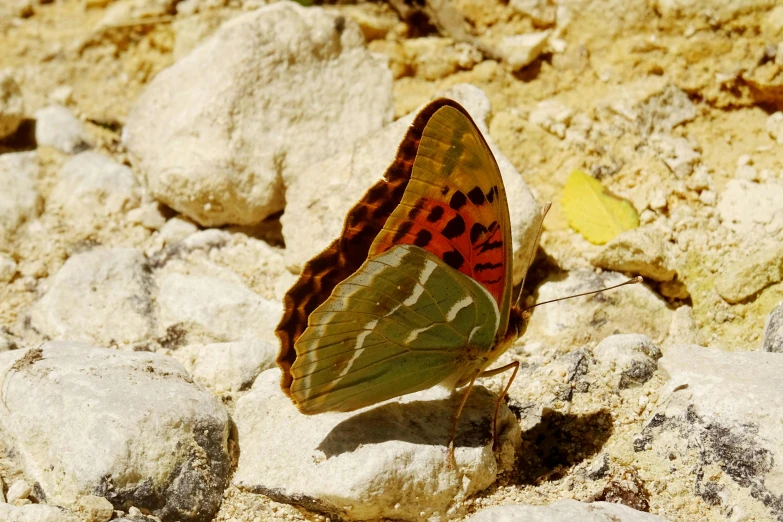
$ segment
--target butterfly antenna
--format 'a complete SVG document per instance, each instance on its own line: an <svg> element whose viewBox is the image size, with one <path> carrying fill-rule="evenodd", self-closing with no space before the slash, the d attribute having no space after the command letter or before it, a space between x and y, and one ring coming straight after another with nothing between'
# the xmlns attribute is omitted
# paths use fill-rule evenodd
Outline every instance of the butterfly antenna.
<svg viewBox="0 0 783 522"><path fill-rule="evenodd" d="M525 273L521 283L518 296L515 302L515 307L519 307L520 301L521 303L522 292L524 288L526 277L535 259L535 255L536 255L543 230L543 222L546 215L551 207L551 202L547 202L543 207L541 221L538 228L535 242L530 254Z"/></svg>
<svg viewBox="0 0 783 522"><path fill-rule="evenodd" d="M541 305L560 301L578 297L600 293L627 285L636 284L643 282L643 278L641 276L637 276L619 284L605 288L568 296L559 298L537 303L526 308L522 311L524 312Z"/></svg>

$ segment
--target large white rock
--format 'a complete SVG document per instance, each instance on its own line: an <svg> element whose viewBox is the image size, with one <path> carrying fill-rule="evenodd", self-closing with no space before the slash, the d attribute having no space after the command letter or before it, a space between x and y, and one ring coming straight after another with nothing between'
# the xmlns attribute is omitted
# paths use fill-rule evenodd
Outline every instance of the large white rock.
<svg viewBox="0 0 783 522"><path fill-rule="evenodd" d="M205 343L260 340L277 341L274 332L282 314L282 305L278 302L265 299L242 284L208 276L185 275L174 273L162 276L159 285L158 304L160 308L159 325L163 332L179 331L188 344L201 342Z"/></svg>
<svg viewBox="0 0 783 522"><path fill-rule="evenodd" d="M520 429L512 413L503 405L500 412L501 456L498 462L492 450L491 425L496 397L481 386L475 388L461 416L455 446L456 466L448 464L446 446L453 415L462 395L444 396L441 389L428 390L353 413L327 413L311 416L301 414L281 391L279 385L280 372L276 369L261 373L250 391L238 401L234 416L242 446L238 466L233 481L239 488L266 495L276 500L295 504L350 520L372 520L382 518L417 520L446 516L451 505L490 486L501 471L513 466L513 453L520 441Z"/></svg>
<svg viewBox="0 0 783 522"><path fill-rule="evenodd" d="M215 393L229 393L249 389L260 372L274 367L280 343L269 341L240 341L229 343L220 343L205 345L190 345L179 348L174 352L173 356L180 361L195 381L207 387Z"/></svg>
<svg viewBox="0 0 783 522"><path fill-rule="evenodd" d="M59 173L59 180L53 189L46 203L56 206L69 213L75 214L88 213L116 213L138 206L140 199L139 187L131 169L114 161L108 157L96 152L86 151L73 157L63 165Z"/></svg>
<svg viewBox="0 0 783 522"><path fill-rule="evenodd" d="M24 119L24 105L21 90L10 74L6 73L0 73L0 139L7 137L15 132Z"/></svg>
<svg viewBox="0 0 783 522"><path fill-rule="evenodd" d="M517 505L498 506L485 509L470 517L466 522L572 522L576 521L583 522L666 522L667 519L654 515L636 510L625 505L607 502L585 503L569 499L558 501L547 506Z"/></svg>
<svg viewBox="0 0 783 522"><path fill-rule="evenodd" d="M611 334L644 332L656 343L661 343L668 332L671 322L672 312L661 298L643 284L636 284L601 293L542 305L535 309L523 338L526 345L552 348L559 352L571 351L586 344L596 343ZM536 302L542 302L608 287L627 280L626 276L613 272L595 273L590 270L570 271L565 279L545 282L537 290ZM539 348L530 348L535 352Z"/></svg>
<svg viewBox="0 0 783 522"><path fill-rule="evenodd" d="M230 459L228 451L229 417L221 403L202 388L192 382L182 367L173 359L153 353L110 350L79 343L51 342L40 347L0 354L0 379L3 383L3 406L0 410L0 430L9 455L49 504L78 509L83 496L96 495L106 497L118 509L127 510L131 505L148 509L165 521L209 521L219 506L229 473Z"/></svg>
<svg viewBox="0 0 783 522"><path fill-rule="evenodd" d="M148 340L154 333L154 306L155 284L145 257L135 249L102 247L70 257L52 278L49 288L42 298L31 307L29 314L32 326L41 333L51 339L81 341L104 345L130 345Z"/></svg>
<svg viewBox="0 0 783 522"><path fill-rule="evenodd" d="M286 245L286 263L290 270L298 272L306 262L340 235L346 213L384 173L395 157L399 144L418 110L403 117L372 135L357 141L353 147L310 167L286 189L286 210L281 219ZM539 208L519 173L497 147L485 126L490 113L490 101L481 89L467 84L459 84L437 95L454 99L470 113L488 142L498 163L506 190L509 207L514 255L514 280L518 283L524 275L541 218Z"/></svg>
<svg viewBox="0 0 783 522"><path fill-rule="evenodd" d="M0 207L0 240L12 233L23 223L37 216L40 210L40 198L35 186L35 182L39 169L36 152L25 152L23 153L8 153L0 155Z"/></svg>
<svg viewBox="0 0 783 522"><path fill-rule="evenodd" d="M776 353L758 352L729 352L693 345L676 345L668 348L658 367L669 380L659 392L658 407L643 429L640 438L643 443L635 451L653 451L649 457L642 454L635 458L639 461L670 461L667 465L692 475L694 492L710 504L735 512L753 514L757 520L774 520L783 516L783 424L783 398L780 381L783 370L783 357Z"/></svg>
<svg viewBox="0 0 783 522"><path fill-rule="evenodd" d="M35 112L36 125L35 132L36 141L39 146L49 146L69 154L74 154L89 148L87 135L83 124L65 107L58 105L50 105Z"/></svg>
<svg viewBox="0 0 783 522"><path fill-rule="evenodd" d="M290 184L308 165L349 147L354 140L381 127L392 117L391 74L385 63L364 48L363 36L355 22L319 8L304 8L292 2L280 2L240 16L223 25L212 38L156 77L129 114L122 138L153 196L205 226L257 223L284 206L284 184Z"/></svg>

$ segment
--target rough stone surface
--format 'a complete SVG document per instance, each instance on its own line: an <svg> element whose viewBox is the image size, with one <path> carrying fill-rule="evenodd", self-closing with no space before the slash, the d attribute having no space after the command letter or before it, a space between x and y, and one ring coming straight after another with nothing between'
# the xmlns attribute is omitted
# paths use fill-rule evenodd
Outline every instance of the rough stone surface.
<svg viewBox="0 0 783 522"><path fill-rule="evenodd" d="M284 186L291 183L308 165L348 147L356 139L383 126L392 116L390 71L384 63L364 49L362 33L353 21L316 8L303 8L289 1L258 9L224 24L211 39L154 78L129 115L122 139L153 196L205 226L257 223L284 206Z"/></svg>
<svg viewBox="0 0 783 522"><path fill-rule="evenodd" d="M643 227L624 232L606 244L601 250L591 261L593 265L604 269L635 274L658 281L670 281L675 277L676 273L673 260L662 231L647 227Z"/></svg>
<svg viewBox="0 0 783 522"><path fill-rule="evenodd" d="M720 296L729 303L738 303L753 296L768 286L780 282L783 277L783 244L776 243L763 245L739 256L732 262L723 268L716 278L715 283L715 288Z"/></svg>
<svg viewBox="0 0 783 522"><path fill-rule="evenodd" d="M36 504L30 504L22 506L14 506L10 504L0 503L0 520L7 522L81 522L78 516L64 509L52 506Z"/></svg>
<svg viewBox="0 0 783 522"><path fill-rule="evenodd" d="M160 289L158 299L160 310L159 326L162 334L178 331L187 340L187 344L218 342L265 340L276 341L274 330L282 314L281 302L266 300L242 284L212 277L175 274L166 274L159 283Z"/></svg>
<svg viewBox="0 0 783 522"><path fill-rule="evenodd" d="M340 235L346 213L361 197L367 189L380 179L394 158L400 142L418 110L398 120L376 133L356 143L352 148L316 164L307 170L288 188L286 212L281 219L286 245L286 265L294 272L298 272L307 261ZM481 90L471 85L459 84L438 95L452 98L464 106L476 122L489 144L498 163L505 186L509 206L514 254L514 281L519 282L524 275L540 221L540 209L519 173L497 147L491 138L485 124L490 112L489 100ZM323 172L333 173L328 179L324 179Z"/></svg>
<svg viewBox="0 0 783 522"><path fill-rule="evenodd" d="M767 318L764 331L763 350L769 352L783 353L783 302L771 312Z"/></svg>
<svg viewBox="0 0 783 522"><path fill-rule="evenodd" d="M85 129L82 123L65 107L58 105L51 105L35 112L36 123L35 132L36 141L39 146L49 146L68 154L73 154L83 151L89 147Z"/></svg>
<svg viewBox="0 0 783 522"><path fill-rule="evenodd" d="M0 192L0 240L10 235L24 222L34 218L38 215L40 208L40 198L35 186L35 182L39 169L36 152L25 152L23 153L9 153L0 155L0 187L4 188Z"/></svg>
<svg viewBox="0 0 783 522"><path fill-rule="evenodd" d="M252 386L254 380L261 372L274 366L279 346L277 342L265 341L244 341L229 343L221 343L205 345L191 345L180 348L173 354L176 359L180 361L195 381L207 387L215 393L228 393L247 390Z"/></svg>
<svg viewBox="0 0 783 522"><path fill-rule="evenodd" d="M88 150L72 157L60 170L59 181L53 189L46 203L54 205L71 214L116 213L136 207L140 201L139 187L131 169L114 161L105 155Z"/></svg>
<svg viewBox="0 0 783 522"><path fill-rule="evenodd" d="M131 505L149 509L164 521L210 521L219 505L229 472L228 438L229 420L226 410L212 395L193 383L179 364L168 357L146 352L131 352L97 348L82 343L50 342L40 347L0 354L0 379L3 383L3 406L0 410L0 424L9 459L14 460L28 479L36 485L36 496L47 502L78 510L80 497L94 495L107 498L116 508L125 510Z"/></svg>
<svg viewBox="0 0 783 522"><path fill-rule="evenodd" d="M657 361L662 355L660 350L646 335L636 334L620 334L607 337L598 344L594 350L594 355L599 362L610 368L614 375L613 386L622 389L640 385L648 381L653 375L657 368Z"/></svg>
<svg viewBox="0 0 783 522"><path fill-rule="evenodd" d="M644 332L656 343L662 342L669 329L672 313L661 298L643 284L636 284L598 294L543 305L535 309L523 339L526 345L549 347L561 352L569 351L589 343L595 343L612 334ZM577 270L568 273L566 279L546 282L538 288L536 301L541 302L607 287L625 281L625 276L612 272L596 274L591 271Z"/></svg>
<svg viewBox="0 0 783 522"><path fill-rule="evenodd" d="M79 513L86 522L108 522L113 515L114 508L110 501L106 498L94 495L87 495L89 496L80 497L78 501L78 509Z"/></svg>
<svg viewBox="0 0 783 522"><path fill-rule="evenodd" d="M0 73L0 139L4 138L14 133L22 122L24 118L24 104L21 90L10 74L4 73Z"/></svg>
<svg viewBox="0 0 783 522"><path fill-rule="evenodd" d="M103 247L72 256L51 279L48 290L40 300L31 307L29 314L32 327L50 339L82 341L105 345L130 345L147 340L154 332L154 304L155 284L145 257L135 249L121 248L112 249Z"/></svg>
<svg viewBox="0 0 783 522"><path fill-rule="evenodd" d="M730 179L724 191L720 194L717 206L717 210L723 225L736 232L746 234L753 232L754 227L760 226L772 230L783 230L783 185L772 183L756 183L742 179Z"/></svg>
<svg viewBox="0 0 783 522"><path fill-rule="evenodd" d="M783 359L776 353L753 352L729 352L692 345L677 345L668 348L665 355L659 362L659 367L669 378L659 395L658 407L646 424L641 435L646 444L638 451L651 451L656 459L682 460L677 466L690 470L694 479L694 493L710 504L739 513L756 513L761 519L776 520L783 518L783 466L781 455L783 444L783 396L780 392L780 377L783 372Z"/></svg>
<svg viewBox="0 0 783 522"><path fill-rule="evenodd" d="M532 522L570 522L574 521L585 522L666 522L667 519L647 513L642 512L621 504L606 502L585 503L570 499L558 501L547 506L515 505L499 506L485 509L467 519L467 522L515 522L519 521Z"/></svg>
<svg viewBox="0 0 783 522"><path fill-rule="evenodd" d="M455 446L456 465L449 466L446 459L446 445L452 417L462 395L447 396L437 388L352 413L328 413L312 416L302 415L279 389L279 370L261 373L250 392L238 401L234 416L242 446L239 463L233 481L239 488L264 494L276 500L290 502L350 520L360 520L384 518L416 520L445 515L452 504L491 485L500 471L512 465L514 448L518 447L520 434L518 424L504 404L500 411L501 457L499 462L492 451L491 424L496 397L481 387L475 387L461 416ZM296 434L293 438L279 435Z"/></svg>

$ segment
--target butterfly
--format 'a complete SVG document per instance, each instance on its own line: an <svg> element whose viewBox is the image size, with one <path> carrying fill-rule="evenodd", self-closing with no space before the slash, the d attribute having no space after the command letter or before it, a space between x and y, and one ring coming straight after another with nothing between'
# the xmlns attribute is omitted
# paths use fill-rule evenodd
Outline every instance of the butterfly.
<svg viewBox="0 0 783 522"><path fill-rule="evenodd" d="M528 315L512 302L512 244L508 206L499 167L485 139L467 111L455 101L441 97L420 110L398 148L397 156L385 173L347 213L341 236L308 262L284 299L284 314L276 330L281 346L277 362L282 371L281 388L303 414L354 410L438 385L453 389L469 385L453 421L449 450L452 455L457 421L475 379L514 369L514 374L498 400L493 427L495 446L498 409L520 363L487 369L524 332Z"/></svg>

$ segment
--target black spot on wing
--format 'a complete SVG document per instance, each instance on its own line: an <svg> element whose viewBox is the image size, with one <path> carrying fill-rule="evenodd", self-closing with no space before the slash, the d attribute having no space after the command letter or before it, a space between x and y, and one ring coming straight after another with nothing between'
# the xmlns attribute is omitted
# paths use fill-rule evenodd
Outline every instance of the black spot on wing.
<svg viewBox="0 0 783 522"><path fill-rule="evenodd" d="M495 199L498 195L498 187L494 185L486 195L486 199L491 203L494 202Z"/></svg>
<svg viewBox="0 0 783 522"><path fill-rule="evenodd" d="M421 212L423 208L423 204L419 200L413 208L412 207L408 213L408 215L409 219L414 220L416 219Z"/></svg>
<svg viewBox="0 0 783 522"><path fill-rule="evenodd" d="M445 196L449 191L450 190L448 186L446 185L444 185L441 189L441 195Z"/></svg>
<svg viewBox="0 0 783 522"><path fill-rule="evenodd" d="M443 254L443 260L450 266L455 269L459 269L463 265L464 261L464 257L456 250L451 250Z"/></svg>
<svg viewBox="0 0 783 522"><path fill-rule="evenodd" d="M429 244L432 238L432 234L428 230L422 229L417 233L414 241L414 245L418 246L423 248Z"/></svg>
<svg viewBox="0 0 783 522"><path fill-rule="evenodd" d="M466 225L464 219L459 215L457 215L449 221L442 231L443 236L449 239L453 239L463 234L466 229Z"/></svg>
<svg viewBox="0 0 783 522"><path fill-rule="evenodd" d="M482 281L483 284L488 285L494 284L499 282L501 279L500 277L492 280L488 280Z"/></svg>
<svg viewBox="0 0 783 522"><path fill-rule="evenodd" d="M427 221L431 222L435 222L439 221L442 217L444 213L443 207L439 206L435 206L429 213L427 217Z"/></svg>
<svg viewBox="0 0 783 522"><path fill-rule="evenodd" d="M488 240L478 245L479 253L483 253L489 251L499 248L503 246L502 240L492 241Z"/></svg>
<svg viewBox="0 0 783 522"><path fill-rule="evenodd" d="M479 187L475 187L468 192L468 197L474 205L479 206L485 203L485 196Z"/></svg>
<svg viewBox="0 0 783 522"><path fill-rule="evenodd" d="M487 262L489 263L479 263L474 266L474 271L479 272L492 269L500 268L503 266L502 263L491 263Z"/></svg>
<svg viewBox="0 0 783 522"><path fill-rule="evenodd" d="M402 223L395 233L392 239L392 243L395 244L399 243L402 239L411 229L413 225L411 222L407 221Z"/></svg>
<svg viewBox="0 0 783 522"><path fill-rule="evenodd" d="M458 211L466 204L467 200L466 196L460 191L456 191L452 196L448 205L453 209Z"/></svg>
<svg viewBox="0 0 783 522"><path fill-rule="evenodd" d="M476 222L471 228L470 235L471 244L475 244L476 242L480 238L487 232L487 228L480 223Z"/></svg>

